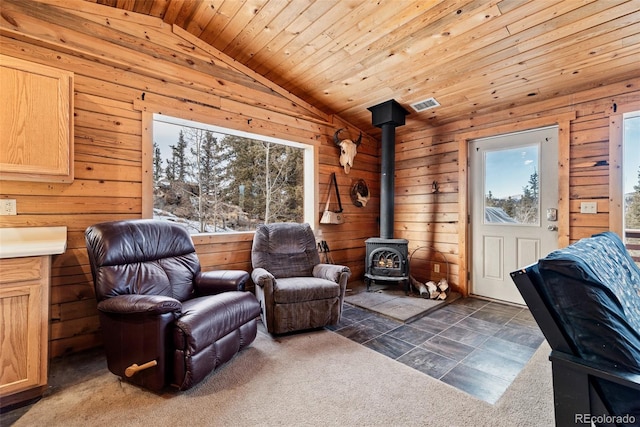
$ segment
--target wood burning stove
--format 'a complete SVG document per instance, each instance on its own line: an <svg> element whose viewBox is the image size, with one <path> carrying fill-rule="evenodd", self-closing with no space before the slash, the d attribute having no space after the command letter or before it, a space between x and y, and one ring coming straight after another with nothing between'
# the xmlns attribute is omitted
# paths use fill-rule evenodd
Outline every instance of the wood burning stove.
<svg viewBox="0 0 640 427"><path fill-rule="evenodd" d="M408 250L408 240L404 239L369 238L365 241L366 247L366 265L365 282L368 292L371 283L376 281L391 282L399 282L404 284L405 293L409 293L409 273Z"/></svg>
<svg viewBox="0 0 640 427"><path fill-rule="evenodd" d="M404 239L393 239L394 213L394 174L395 152L395 127L405 125L405 116L409 113L393 99L369 108L372 113L372 125L382 128L381 149L381 182L380 205L380 238L371 238L366 240L366 260L365 281L368 292L371 282L375 281L394 282L400 282L404 284L405 293L409 293L409 274L408 241Z"/></svg>

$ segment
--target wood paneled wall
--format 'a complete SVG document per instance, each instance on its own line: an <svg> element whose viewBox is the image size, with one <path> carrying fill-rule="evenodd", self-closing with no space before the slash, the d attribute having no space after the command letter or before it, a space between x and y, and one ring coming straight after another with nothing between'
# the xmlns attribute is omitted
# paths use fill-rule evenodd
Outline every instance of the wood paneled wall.
<svg viewBox="0 0 640 427"><path fill-rule="evenodd" d="M83 231L96 222L142 217L143 134L147 131L142 116L148 112L157 112L202 120L208 118L212 124L309 144L316 146L316 201L319 216L324 206L331 172L336 172L345 210L346 224L318 227L331 249L334 260L352 267L354 278L363 277L364 239L377 235L378 197L374 197L365 208L357 208L348 199L351 183L360 178L367 180L374 195L379 191L377 142L365 136L350 174L346 176L339 164L339 150L333 143L333 132L342 126L355 138L359 131L340 119L308 105L199 41L177 27L168 26L158 19L84 2L60 2L58 6L45 3L8 0L2 2L0 24L0 49L3 54L74 72L75 81L74 111L75 153L75 179L71 184L0 181L0 197L16 199L18 216L0 216L0 227L43 226L68 226L68 248L64 254L53 257L52 271L50 355L54 357L101 345L98 318ZM198 236L194 238L204 269L238 268L250 271L251 232L227 235Z"/></svg>
<svg viewBox="0 0 640 427"><path fill-rule="evenodd" d="M336 172L345 210L345 225L317 227L331 247L335 261L350 266L357 280L364 274L364 239L379 235L379 144L365 135L350 175L345 175L338 163L338 150L331 141L334 130L344 126L354 138L359 131L342 120L305 103L183 32L180 28L167 26L161 20L84 2L41 3L3 0L0 22L0 48L3 54L75 72L75 180L71 185L0 181L0 197L17 199L17 217L0 216L0 226L68 226L68 251L53 258L50 353L52 357L100 345L99 324L83 234L86 227L101 221L142 217L142 190L144 112L184 113L185 118L207 116L215 124L318 146L316 198L318 215L323 209L331 172ZM438 128L398 128L396 158L395 237L410 239L410 252L419 247L433 247L436 251L419 250L414 253L414 268L431 271L432 262L448 261L450 282L466 294L465 266L461 246L465 211L461 209L459 192L467 188L460 180L459 136L472 130L514 125L529 119L576 112L570 127L570 241L609 228L609 119L614 105L640 103L639 78L511 110L486 113ZM194 237L204 269L235 268L250 269L251 233ZM349 188L359 177L368 181L372 197L366 208L357 208L349 202ZM580 201L598 201L598 215L579 214ZM432 182L438 181L439 191L433 193Z"/></svg>
<svg viewBox="0 0 640 427"><path fill-rule="evenodd" d="M522 123L527 121L554 124L556 117L576 117L570 121L569 140L569 172L568 176L569 212L559 212L568 216L569 225L567 243L610 229L619 219L609 217L612 196L610 189L610 117L620 110L640 110L640 77L549 101L534 103L524 107L470 117L466 120L439 127L419 130L398 128L396 154L396 236L410 239L410 252L421 246L434 247L435 251L424 249L416 251L411 267L414 272L433 277L433 263L442 263L443 253L449 263L451 283L464 293L469 291L466 274L470 256L467 248L469 241L466 231L466 208L459 202L460 191L466 191L466 183L460 181L460 161L463 169L468 159L460 156L458 142L462 135L478 132L488 135L495 129L500 129L500 133L522 130ZM580 214L580 202L598 202L598 214ZM439 193L433 193L433 181L438 181ZM560 147L561 151L567 152L566 147Z"/></svg>

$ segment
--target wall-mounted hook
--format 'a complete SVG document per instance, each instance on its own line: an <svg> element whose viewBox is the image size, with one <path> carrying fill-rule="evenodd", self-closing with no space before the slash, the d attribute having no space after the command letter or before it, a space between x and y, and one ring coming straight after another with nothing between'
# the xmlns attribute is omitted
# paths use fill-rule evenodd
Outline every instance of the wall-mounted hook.
<svg viewBox="0 0 640 427"><path fill-rule="evenodd" d="M434 180L432 184L432 193L439 193L439 186L438 182Z"/></svg>

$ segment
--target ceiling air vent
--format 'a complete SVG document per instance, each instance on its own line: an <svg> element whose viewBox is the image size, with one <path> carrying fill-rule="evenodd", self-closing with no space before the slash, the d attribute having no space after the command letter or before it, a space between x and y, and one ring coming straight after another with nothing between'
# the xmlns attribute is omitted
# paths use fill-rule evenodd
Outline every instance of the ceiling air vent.
<svg viewBox="0 0 640 427"><path fill-rule="evenodd" d="M432 97L427 99L411 104L411 106L416 112L420 112L433 108L440 106L440 104L435 100L436 99Z"/></svg>

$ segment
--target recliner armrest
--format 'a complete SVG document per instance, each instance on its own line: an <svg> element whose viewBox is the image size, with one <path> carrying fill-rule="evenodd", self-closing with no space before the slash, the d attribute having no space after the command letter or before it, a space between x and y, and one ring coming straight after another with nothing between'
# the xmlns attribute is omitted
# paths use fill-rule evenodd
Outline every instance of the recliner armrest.
<svg viewBox="0 0 640 427"><path fill-rule="evenodd" d="M321 278L333 281L339 283L341 273L351 273L349 268L341 265L327 264L320 263L315 266L312 273L315 278Z"/></svg>
<svg viewBox="0 0 640 427"><path fill-rule="evenodd" d="M144 295L130 294L128 295L120 295L108 298L98 303L98 309L103 312L109 313L126 314L137 314L141 313L154 314L161 314L173 312L180 312L182 308L182 302L170 297L157 295Z"/></svg>
<svg viewBox="0 0 640 427"><path fill-rule="evenodd" d="M272 283L276 280L274 276L265 269L263 268L254 268L251 274L252 281L258 286L263 287L268 283Z"/></svg>
<svg viewBox="0 0 640 427"><path fill-rule="evenodd" d="M246 282L249 278L249 274L245 271L241 270L215 270L213 271L199 272L194 279L194 286L198 295L213 295L229 291L244 291Z"/></svg>

